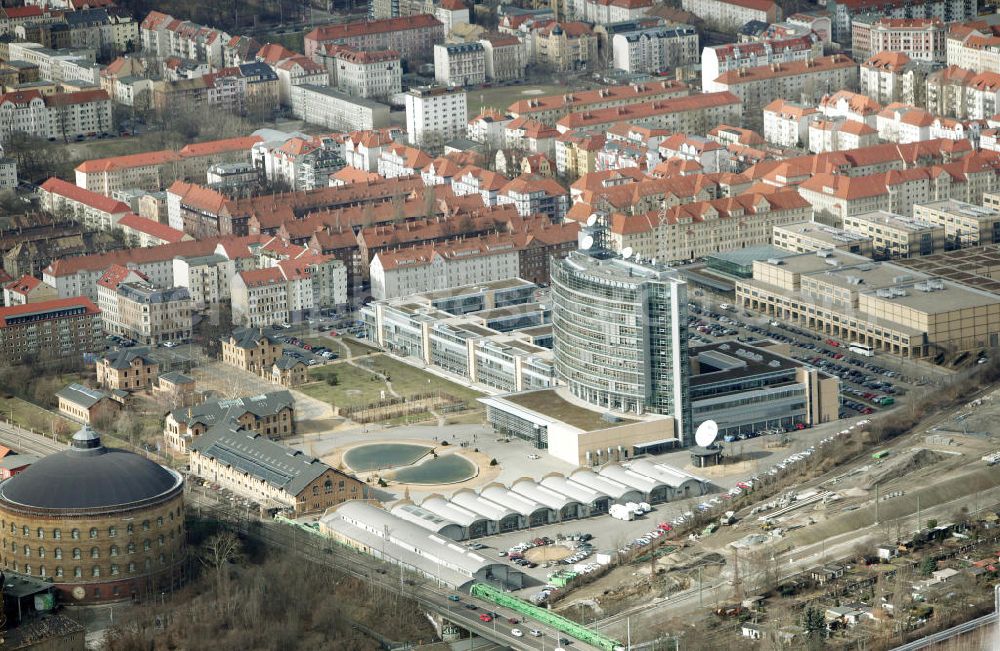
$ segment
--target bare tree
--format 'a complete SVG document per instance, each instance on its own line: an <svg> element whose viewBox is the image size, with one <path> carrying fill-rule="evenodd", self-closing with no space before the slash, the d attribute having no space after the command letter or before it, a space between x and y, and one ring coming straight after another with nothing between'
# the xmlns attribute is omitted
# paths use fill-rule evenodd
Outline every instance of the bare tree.
<svg viewBox="0 0 1000 651"><path fill-rule="evenodd" d="M214 571L217 590L221 593L223 585L228 578L228 566L233 563L237 563L243 556L241 541L236 534L230 531L224 531L210 537L203 546L199 558L203 566Z"/></svg>

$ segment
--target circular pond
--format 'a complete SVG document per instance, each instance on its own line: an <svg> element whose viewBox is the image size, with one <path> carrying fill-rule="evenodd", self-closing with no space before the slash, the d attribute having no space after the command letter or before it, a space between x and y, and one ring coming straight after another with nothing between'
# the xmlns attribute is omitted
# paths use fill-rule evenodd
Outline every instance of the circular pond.
<svg viewBox="0 0 1000 651"><path fill-rule="evenodd" d="M421 463L401 468L392 473L392 479L400 483L417 484L443 484L459 482L469 479L475 476L477 472L477 465L460 455L455 453L430 459Z"/></svg>
<svg viewBox="0 0 1000 651"><path fill-rule="evenodd" d="M357 446L347 451L343 457L343 462L353 470L357 472L363 472L411 465L430 452L434 448L425 445L396 443L390 444L372 444Z"/></svg>

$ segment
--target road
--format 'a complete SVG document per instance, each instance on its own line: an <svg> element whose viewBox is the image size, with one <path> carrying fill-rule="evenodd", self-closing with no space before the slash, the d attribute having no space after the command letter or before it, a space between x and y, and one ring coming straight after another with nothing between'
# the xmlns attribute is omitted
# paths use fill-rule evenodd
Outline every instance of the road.
<svg viewBox="0 0 1000 651"><path fill-rule="evenodd" d="M188 485L188 505L199 507L236 524L244 534L256 538L262 542L289 550L311 561L330 567L388 590L399 592L417 602L421 607L433 612L463 628L491 641L518 650L553 649L559 645L559 637L568 637L539 622L509 623L510 618L523 619L521 614L466 594L460 594L460 602L453 602L447 598L456 592L435 584L424 577L404 572L401 568L284 524L247 518L239 510L217 503L218 494ZM597 647L572 639L572 648L581 651L599 651ZM481 621L480 615L486 612L498 612L501 616L489 622ZM533 628L543 632L542 636L534 637L527 634ZM514 636L511 631L515 628L523 632L523 637ZM260 526L247 526L248 522ZM475 609L464 607L474 605Z"/></svg>
<svg viewBox="0 0 1000 651"><path fill-rule="evenodd" d="M940 632L931 634L913 642L892 649L892 651L916 651L920 649L924 649L958 636L964 635L983 627L992 625L996 626L998 614L994 612L958 625Z"/></svg>

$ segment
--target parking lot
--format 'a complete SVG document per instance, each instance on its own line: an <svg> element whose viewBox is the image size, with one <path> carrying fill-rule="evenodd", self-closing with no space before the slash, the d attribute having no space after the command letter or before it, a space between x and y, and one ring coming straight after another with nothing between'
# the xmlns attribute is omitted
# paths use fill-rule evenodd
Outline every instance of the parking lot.
<svg viewBox="0 0 1000 651"><path fill-rule="evenodd" d="M867 356L850 351L847 344L788 324L763 317L721 301L716 303L710 298L694 298L689 305L689 323L692 343L707 343L729 339L751 343L757 340L768 340L789 345L792 358L815 367L841 379L841 403L839 417L844 418L871 414L882 408L890 406L915 386L921 386L929 382L927 377L913 377L900 370L890 369L881 357Z"/></svg>

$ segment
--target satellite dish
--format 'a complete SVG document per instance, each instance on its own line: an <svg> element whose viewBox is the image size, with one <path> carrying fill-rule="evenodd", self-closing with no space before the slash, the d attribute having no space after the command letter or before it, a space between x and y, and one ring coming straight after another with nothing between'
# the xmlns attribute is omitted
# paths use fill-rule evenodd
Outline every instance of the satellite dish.
<svg viewBox="0 0 1000 651"><path fill-rule="evenodd" d="M594 238L590 235L586 235L582 238L579 249L584 250L589 250L593 246L594 242Z"/></svg>
<svg viewBox="0 0 1000 651"><path fill-rule="evenodd" d="M622 249L621 254L622 259L627 259L631 257L633 253L633 251L632 247L626 247Z"/></svg>
<svg viewBox="0 0 1000 651"><path fill-rule="evenodd" d="M715 441L718 434L718 424L713 420L706 420L699 425L695 434L695 441L698 446L704 447L708 447Z"/></svg>
<svg viewBox="0 0 1000 651"><path fill-rule="evenodd" d="M593 227L596 223L598 219L598 215L595 213L589 216L586 223L586 226L591 227Z"/></svg>

